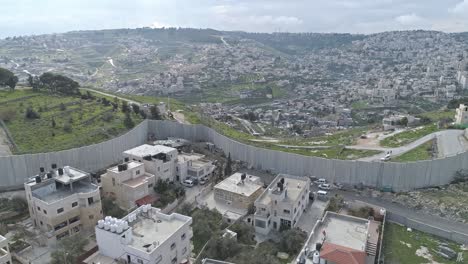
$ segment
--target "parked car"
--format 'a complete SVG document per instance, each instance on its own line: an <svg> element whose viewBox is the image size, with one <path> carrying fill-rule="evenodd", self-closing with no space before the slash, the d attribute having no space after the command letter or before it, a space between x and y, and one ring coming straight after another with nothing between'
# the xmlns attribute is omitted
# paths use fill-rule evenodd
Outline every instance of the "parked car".
<svg viewBox="0 0 468 264"><path fill-rule="evenodd" d="M321 190L320 190L316 192L317 198L317 199L322 200L327 200L328 198L328 192Z"/></svg>
<svg viewBox="0 0 468 264"><path fill-rule="evenodd" d="M194 182L190 179L187 179L183 181L182 184L183 185L190 188L194 186Z"/></svg>
<svg viewBox="0 0 468 264"><path fill-rule="evenodd" d="M195 185L197 185L199 182L198 178L194 177L190 177L189 179L194 182L192 183Z"/></svg>
<svg viewBox="0 0 468 264"><path fill-rule="evenodd" d="M313 182L318 185L322 184L327 183L326 179L322 178L319 179L315 181Z"/></svg>
<svg viewBox="0 0 468 264"><path fill-rule="evenodd" d="M344 186L342 185L344 184L338 183L334 183L334 184L336 188L337 189L342 190Z"/></svg>
<svg viewBox="0 0 468 264"><path fill-rule="evenodd" d="M384 158L383 156L381 159L381 161L389 161L391 159L391 155L390 154L386 154Z"/></svg>
<svg viewBox="0 0 468 264"><path fill-rule="evenodd" d="M200 185L205 185L208 181L208 179L206 178L201 178L199 182Z"/></svg>
<svg viewBox="0 0 468 264"><path fill-rule="evenodd" d="M321 184L317 187L321 190L329 190L331 189L331 185L326 183L322 184Z"/></svg>

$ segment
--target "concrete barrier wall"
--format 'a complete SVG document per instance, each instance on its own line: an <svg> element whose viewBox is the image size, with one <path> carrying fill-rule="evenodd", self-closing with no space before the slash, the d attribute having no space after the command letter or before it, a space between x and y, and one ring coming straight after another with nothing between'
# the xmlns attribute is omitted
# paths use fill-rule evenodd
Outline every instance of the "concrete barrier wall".
<svg viewBox="0 0 468 264"><path fill-rule="evenodd" d="M378 162L351 161L327 159L316 157L310 157L289 153L259 148L241 143L221 135L212 129L201 125L187 125L166 121L149 121L148 130L160 139L164 139L170 136L186 138L195 141L210 141L226 153L230 153L233 159L241 160L258 169L268 169L273 172L304 176L311 175L326 179L332 182L337 182L349 184L362 184L375 187L390 187L397 191L402 191L431 186L436 186L450 183L456 170L468 168L468 152L437 160L406 163Z"/></svg>
<svg viewBox="0 0 468 264"><path fill-rule="evenodd" d="M4 190L19 187L21 187L27 178L35 175L39 172L39 168L43 166L47 170L51 168L51 164L55 163L60 167L68 165L74 167L90 172L96 171L107 167L122 160L122 152L128 149L145 143L147 138L147 122L143 122L125 134L105 142L78 148L55 152L34 154L17 155L0 157L0 189Z"/></svg>
<svg viewBox="0 0 468 264"><path fill-rule="evenodd" d="M468 244L468 234L465 234L448 230L443 229L433 226L425 224L420 222L392 212L387 212L387 217L386 215L388 221L397 223L422 232L430 234L450 240L463 244Z"/></svg>
<svg viewBox="0 0 468 264"><path fill-rule="evenodd" d="M169 121L162 121L146 120L124 135L102 143L68 150L51 153L31 154L0 157L0 188L4 189L22 185L26 178L37 174L39 167L50 168L51 163L56 163L60 166L69 165L88 171L96 171L107 167L121 160L121 153L125 150L143 144L146 140L148 133L159 139L164 139L168 137L179 137L188 139L192 141L210 141L226 153L230 153L233 159L245 161L251 166L257 169L267 169L273 172L304 176L311 175L327 179L332 182L337 182L355 185L360 184L376 187L390 187L397 191L402 191L446 184L451 181L455 172L460 169L468 169L468 152L463 153L442 159L409 163L373 162L337 160L311 157L260 148L241 143L226 137L209 128L202 125L187 125Z"/></svg>

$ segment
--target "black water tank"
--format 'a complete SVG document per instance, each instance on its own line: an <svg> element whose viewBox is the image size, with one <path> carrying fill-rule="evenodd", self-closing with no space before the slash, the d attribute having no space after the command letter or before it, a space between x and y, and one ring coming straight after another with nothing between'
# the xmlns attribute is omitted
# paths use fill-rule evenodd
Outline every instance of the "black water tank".
<svg viewBox="0 0 468 264"><path fill-rule="evenodd" d="M129 158L127 156L125 159L124 157L124 162L128 162L129 160Z"/></svg>
<svg viewBox="0 0 468 264"><path fill-rule="evenodd" d="M52 164L51 167L52 169L56 169L57 168L57 164Z"/></svg>
<svg viewBox="0 0 468 264"><path fill-rule="evenodd" d="M47 179L51 179L52 177L52 172L48 172L47 175Z"/></svg>
<svg viewBox="0 0 468 264"><path fill-rule="evenodd" d="M63 168L58 168L58 173L59 175L63 175L64 171L63 172Z"/></svg>
<svg viewBox="0 0 468 264"><path fill-rule="evenodd" d="M42 173L46 172L45 171L44 167L40 167L40 172Z"/></svg>
<svg viewBox="0 0 468 264"><path fill-rule="evenodd" d="M123 171L122 165L120 163L117 167L119 172Z"/></svg>
<svg viewBox="0 0 468 264"><path fill-rule="evenodd" d="M38 183L40 183L42 180L40 176L36 176L35 178L35 182Z"/></svg>

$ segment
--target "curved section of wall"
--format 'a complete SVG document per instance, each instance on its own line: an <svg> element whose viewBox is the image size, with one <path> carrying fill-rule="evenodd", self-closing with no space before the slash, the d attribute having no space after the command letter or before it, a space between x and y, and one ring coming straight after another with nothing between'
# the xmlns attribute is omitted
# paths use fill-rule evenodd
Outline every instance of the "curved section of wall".
<svg viewBox="0 0 468 264"><path fill-rule="evenodd" d="M107 167L121 160L123 151L137 146L147 141L148 122L144 121L131 130L124 134L111 140L88 146L61 151L56 152L32 154L5 156L7 157L0 157L0 189L7 189L22 186L26 179L37 174L41 166L47 169L51 169L51 164L55 163L60 167L68 165L74 167L87 171L96 171Z"/></svg>
<svg viewBox="0 0 468 264"><path fill-rule="evenodd" d="M258 169L266 169L279 173L285 173L304 176L311 175L327 179L332 182L336 182L352 184L361 184L377 187L390 187L397 191L401 191L446 184L451 181L455 172L460 169L468 169L468 152L441 159L408 163L368 162L326 159L315 157L310 157L289 153L260 148L241 143L224 136L209 128L202 125L186 125L169 121L162 121L146 120L124 135L102 143L58 152L48 153L19 155L0 157L0 189L6 189L22 185L25 179L38 173L40 167L50 168L52 163L62 166L68 165L88 171L95 171L106 168L122 159L121 152L145 143L149 133L160 139L164 139L168 137L179 137L188 139L192 141L209 141L214 143L226 153L230 153L233 159L241 160Z"/></svg>
<svg viewBox="0 0 468 264"><path fill-rule="evenodd" d="M241 143L219 134L212 129L201 125L187 125L166 121L149 121L148 130L159 138L163 139L169 137L180 137L189 139L193 141L208 141L212 142L226 153L230 153L233 159L241 160L258 169L268 169L274 172L305 176L312 175L334 182L353 184L361 184L377 187L390 187L396 191L401 191L432 186L447 184L452 180L455 172L460 169L468 169L468 152L441 159L408 163L375 162L353 161L326 159L315 157L310 157L289 153L259 148Z"/></svg>

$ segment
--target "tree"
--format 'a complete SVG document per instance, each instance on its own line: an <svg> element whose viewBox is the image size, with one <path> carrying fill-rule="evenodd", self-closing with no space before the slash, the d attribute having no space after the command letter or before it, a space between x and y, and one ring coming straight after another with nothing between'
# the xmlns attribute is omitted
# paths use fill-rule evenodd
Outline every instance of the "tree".
<svg viewBox="0 0 468 264"><path fill-rule="evenodd" d="M135 126L134 122L131 117L129 112L126 112L125 115L124 124L126 128L131 128Z"/></svg>
<svg viewBox="0 0 468 264"><path fill-rule="evenodd" d="M407 117L403 117L402 119L398 121L398 125L403 126L405 126L405 128L408 124L408 119Z"/></svg>
<svg viewBox="0 0 468 264"><path fill-rule="evenodd" d="M65 111L66 109L66 107L64 103L60 103L59 107L61 111Z"/></svg>
<svg viewBox="0 0 468 264"><path fill-rule="evenodd" d="M68 133L71 133L72 131L72 125L69 119L67 122L66 121L63 127L63 130Z"/></svg>
<svg viewBox="0 0 468 264"><path fill-rule="evenodd" d="M145 119L147 118L147 116L146 112L142 109L140 109L139 113L142 118Z"/></svg>
<svg viewBox="0 0 468 264"><path fill-rule="evenodd" d="M39 78L42 87L43 87L54 93L69 95L80 95L79 88L79 83L70 78L59 74L55 74L48 72L42 74Z"/></svg>
<svg viewBox="0 0 468 264"><path fill-rule="evenodd" d="M131 104L132 109L135 114L140 114L140 109L139 105L135 104L134 102L133 104Z"/></svg>
<svg viewBox="0 0 468 264"><path fill-rule="evenodd" d="M229 152L228 157L225 168L224 173L225 176L228 176L232 174L232 164L231 155Z"/></svg>
<svg viewBox="0 0 468 264"><path fill-rule="evenodd" d="M40 85L40 80L38 76L28 75L28 80L27 80L29 85L33 90L34 91L38 91L40 89L41 83Z"/></svg>
<svg viewBox="0 0 468 264"><path fill-rule="evenodd" d="M11 89L9 90L14 90L15 87L18 82L18 77L14 75L14 73L8 70L9 69L0 68L0 86L7 86Z"/></svg>
<svg viewBox="0 0 468 264"><path fill-rule="evenodd" d="M158 106L153 105L150 107L151 119L157 120L161 120L162 119L160 115L159 110L157 107Z"/></svg>
<svg viewBox="0 0 468 264"><path fill-rule="evenodd" d="M51 264L70 264L77 263L78 257L84 253L84 248L88 243L87 239L79 235L75 235L75 236L62 239L58 245L58 249L51 253Z"/></svg>
<svg viewBox="0 0 468 264"><path fill-rule="evenodd" d="M215 237L209 240L204 252L207 256L211 258L216 259L223 261L228 258L236 256L241 250L241 245L237 243L236 239L227 236L223 237L219 234L215 234Z"/></svg>
<svg viewBox="0 0 468 264"><path fill-rule="evenodd" d="M240 243L248 245L254 245L256 244L255 237L255 231L253 227L254 226L249 225L244 222L239 222L234 224L229 228L229 229L237 233L237 239Z"/></svg>
<svg viewBox="0 0 468 264"><path fill-rule="evenodd" d="M193 209L192 205L190 203L184 202L183 204L178 207L177 212L178 213L183 215L187 215L187 216L191 215L191 213Z"/></svg>
<svg viewBox="0 0 468 264"><path fill-rule="evenodd" d="M28 119L39 119L40 117L40 116L30 105L26 110L25 117Z"/></svg>
<svg viewBox="0 0 468 264"><path fill-rule="evenodd" d="M285 252L289 254L290 255L297 255L301 249L303 244L307 237L306 233L296 228L295 229L291 229L284 231L280 233L280 250Z"/></svg>
<svg viewBox="0 0 468 264"><path fill-rule="evenodd" d="M126 113L130 111L130 109L127 102L128 101L122 100L122 106L121 108L122 112Z"/></svg>
<svg viewBox="0 0 468 264"><path fill-rule="evenodd" d="M56 126L56 122L54 118L52 116L51 124L52 128L55 128Z"/></svg>

